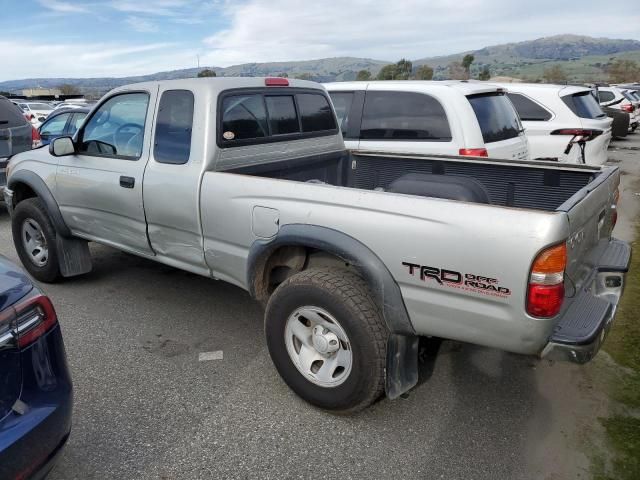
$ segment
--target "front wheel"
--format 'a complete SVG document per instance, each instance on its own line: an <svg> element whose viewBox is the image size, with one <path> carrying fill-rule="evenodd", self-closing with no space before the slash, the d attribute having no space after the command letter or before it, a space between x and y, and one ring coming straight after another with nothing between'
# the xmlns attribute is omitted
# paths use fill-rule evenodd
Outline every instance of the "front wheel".
<svg viewBox="0 0 640 480"><path fill-rule="evenodd" d="M384 387L385 374L387 329L379 309L375 303L367 286L361 278L345 270L335 269L314 269L301 272L288 278L278 287L269 300L265 316L265 331L270 355L280 375L293 391L303 399L321 408L342 412L353 412L367 407L381 395Z"/></svg>
<svg viewBox="0 0 640 480"><path fill-rule="evenodd" d="M56 240L56 231L40 199L36 198L29 198L19 203L15 208L12 218L12 232L15 248L25 269L36 279L48 283L54 282L60 278L60 272L57 253Z"/></svg>

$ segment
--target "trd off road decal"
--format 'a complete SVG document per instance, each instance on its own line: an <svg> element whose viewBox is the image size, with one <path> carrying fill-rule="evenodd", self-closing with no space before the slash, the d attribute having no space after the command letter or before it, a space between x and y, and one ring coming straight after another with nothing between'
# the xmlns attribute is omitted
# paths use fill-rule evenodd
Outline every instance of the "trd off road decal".
<svg viewBox="0 0 640 480"><path fill-rule="evenodd" d="M402 262L403 266L407 267L409 274L413 276L419 276L420 280L427 282L433 281L438 283L439 285L491 296L504 298L508 297L511 293L510 289L499 285L499 280L495 278L491 278L479 275L467 273L463 273L452 270L427 266L406 262Z"/></svg>

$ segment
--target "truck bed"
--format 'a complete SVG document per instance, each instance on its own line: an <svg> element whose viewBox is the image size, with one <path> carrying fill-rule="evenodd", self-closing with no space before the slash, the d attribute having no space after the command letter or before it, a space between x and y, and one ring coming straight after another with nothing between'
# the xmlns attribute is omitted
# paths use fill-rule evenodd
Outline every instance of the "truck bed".
<svg viewBox="0 0 640 480"><path fill-rule="evenodd" d="M424 155L399 155L383 153L339 152L331 154L284 161L274 161L242 168L222 169L229 172L300 181L318 181L338 186L344 186L367 190L385 190L396 180L402 176L411 173L463 176L472 178L480 182L487 191L491 205L549 211L555 211L603 172L599 168L583 165L562 165L561 169L556 162L528 162L516 163L512 161L489 159L471 159L463 157Z"/></svg>

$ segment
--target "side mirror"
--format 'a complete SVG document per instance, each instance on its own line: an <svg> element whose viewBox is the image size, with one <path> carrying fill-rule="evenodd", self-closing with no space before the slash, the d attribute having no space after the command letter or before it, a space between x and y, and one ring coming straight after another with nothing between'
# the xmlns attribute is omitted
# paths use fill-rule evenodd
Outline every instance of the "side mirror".
<svg viewBox="0 0 640 480"><path fill-rule="evenodd" d="M56 157L72 155L75 153L75 146L73 142L71 137L66 136L54 139L49 145L49 150L50 154Z"/></svg>

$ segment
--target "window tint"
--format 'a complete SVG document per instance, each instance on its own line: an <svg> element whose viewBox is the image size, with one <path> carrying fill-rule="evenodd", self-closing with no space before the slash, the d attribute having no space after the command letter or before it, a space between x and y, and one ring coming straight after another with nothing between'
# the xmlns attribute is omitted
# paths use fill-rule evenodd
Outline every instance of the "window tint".
<svg viewBox="0 0 640 480"><path fill-rule="evenodd" d="M605 102L612 101L615 99L615 95L613 92L605 91L600 91L599 89L598 93L599 101L601 102Z"/></svg>
<svg viewBox="0 0 640 480"><path fill-rule="evenodd" d="M520 94L514 93L508 93L507 95L513 104L521 120L526 121L547 121L551 119L552 114L544 108L535 102Z"/></svg>
<svg viewBox="0 0 640 480"><path fill-rule="evenodd" d="M590 119L601 118L606 116L593 96L589 91L587 91L561 97L563 101L578 117Z"/></svg>
<svg viewBox="0 0 640 480"><path fill-rule="evenodd" d="M0 97L0 129L11 128L26 125L27 121L20 109L6 98Z"/></svg>
<svg viewBox="0 0 640 480"><path fill-rule="evenodd" d="M156 125L154 151L154 158L158 163L183 164L189 160L191 144L192 127L193 123L194 97L191 91L185 90L172 90L163 92L160 102Z"/></svg>
<svg viewBox="0 0 640 480"><path fill-rule="evenodd" d="M63 132L68 119L69 119L70 113L64 113L56 116L50 120L45 122L40 129L40 134L44 136L61 135Z"/></svg>
<svg viewBox="0 0 640 480"><path fill-rule="evenodd" d="M337 128L331 107L326 97L319 94L297 94L297 100L300 113L303 132L310 132L332 130Z"/></svg>
<svg viewBox="0 0 640 480"><path fill-rule="evenodd" d="M423 94L407 92L382 92L370 91L366 93L360 138L364 139L393 140L418 140L451 141L451 133L445 111L438 101L432 97Z"/></svg>
<svg viewBox="0 0 640 480"><path fill-rule="evenodd" d="M293 96L285 95L287 96L266 96L265 98L269 119L269 123L271 135L277 135L295 133L299 132L299 126Z"/></svg>
<svg viewBox="0 0 640 480"><path fill-rule="evenodd" d="M149 98L146 93L131 93L114 96L101 105L94 113L84 128L79 148L79 152L91 155L101 155L123 157L130 159L136 159L140 157L142 152L145 121Z"/></svg>
<svg viewBox="0 0 640 480"><path fill-rule="evenodd" d="M522 130L517 113L509 99L503 94L481 94L467 97L475 113L480 126L484 142L489 143L506 140L517 137Z"/></svg>
<svg viewBox="0 0 640 480"><path fill-rule="evenodd" d="M354 92L330 92L329 94L331 98L340 127L344 137L347 138L347 134L349 125L349 116L354 97Z"/></svg>
<svg viewBox="0 0 640 480"><path fill-rule="evenodd" d="M223 123L222 127L223 137L226 140L238 140L259 138L268 136L268 130L265 107L261 94L251 94L245 95L230 96L225 98L222 105L222 113Z"/></svg>

